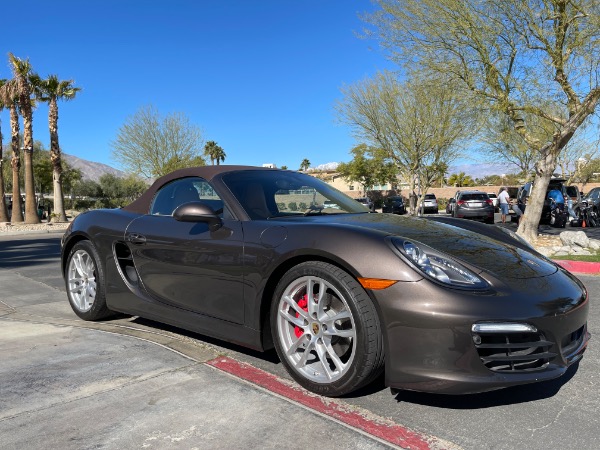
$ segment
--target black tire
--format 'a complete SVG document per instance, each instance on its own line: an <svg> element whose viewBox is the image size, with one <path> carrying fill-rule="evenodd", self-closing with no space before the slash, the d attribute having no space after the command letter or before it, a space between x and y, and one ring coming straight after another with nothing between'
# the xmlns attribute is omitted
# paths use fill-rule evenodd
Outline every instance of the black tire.
<svg viewBox="0 0 600 450"><path fill-rule="evenodd" d="M69 302L76 315L85 320L91 321L100 320L111 316L115 313L107 308L105 294L105 280L104 273L97 250L90 241L84 240L74 245L69 254L65 270L65 282Z"/></svg>
<svg viewBox="0 0 600 450"><path fill-rule="evenodd" d="M369 296L354 278L340 268L324 262L305 262L290 269L281 279L275 291L271 307L271 327L276 351L285 368L296 381L305 388L320 395L338 397L354 391L374 380L383 370L384 356L382 330L377 312ZM308 288L311 287L313 300L309 302Z"/></svg>

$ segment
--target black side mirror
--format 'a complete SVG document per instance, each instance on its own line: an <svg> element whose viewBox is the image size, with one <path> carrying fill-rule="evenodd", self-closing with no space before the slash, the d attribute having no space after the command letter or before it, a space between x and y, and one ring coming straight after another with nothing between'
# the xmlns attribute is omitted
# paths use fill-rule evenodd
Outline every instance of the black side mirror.
<svg viewBox="0 0 600 450"><path fill-rule="evenodd" d="M186 222L193 222L208 223L210 231L217 231L222 225L222 220L213 209L201 202L189 202L181 205L174 210L173 216L177 221Z"/></svg>

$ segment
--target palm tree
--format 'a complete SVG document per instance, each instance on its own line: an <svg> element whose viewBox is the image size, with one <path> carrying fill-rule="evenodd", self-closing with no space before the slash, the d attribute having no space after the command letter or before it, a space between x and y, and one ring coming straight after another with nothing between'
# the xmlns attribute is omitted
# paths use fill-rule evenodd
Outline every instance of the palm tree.
<svg viewBox="0 0 600 450"><path fill-rule="evenodd" d="M303 160L300 165L300 169L301 171L305 171L309 168L311 164L309 160L307 158L303 159Z"/></svg>
<svg viewBox="0 0 600 450"><path fill-rule="evenodd" d="M0 222L9 222L8 213L5 200L5 186L3 172L3 150L2 141L3 143L1 128L0 129ZM0 79L0 90L5 85L7 80L3 79ZM0 113L5 107L1 97L0 96Z"/></svg>
<svg viewBox="0 0 600 450"><path fill-rule="evenodd" d="M9 52L9 60L13 73L17 88L19 109L23 118L24 131L23 136L24 155L25 169L24 173L25 181L25 223L40 223L37 211L34 180L33 167L33 101L31 97L32 89L30 78L33 74L31 65L28 60L23 60L15 56Z"/></svg>
<svg viewBox="0 0 600 450"><path fill-rule="evenodd" d="M452 174L448 179L448 184L458 187L465 187L472 186L475 184L471 177L471 176L465 174L465 172L461 172L457 174Z"/></svg>
<svg viewBox="0 0 600 450"><path fill-rule="evenodd" d="M20 170L21 164L20 160L19 137L19 123L17 107L18 103L17 98L18 98L16 82L12 79L5 83L0 89L0 98L5 108L8 107L10 113L12 157L11 161L12 173L12 202L11 223L19 223L23 222L22 206L20 188Z"/></svg>
<svg viewBox="0 0 600 450"><path fill-rule="evenodd" d="M61 151L59 146L58 131L58 100L72 100L81 89L73 86L73 80L68 80L60 81L57 75L50 75L47 79L43 80L36 75L31 78L36 98L49 104L48 121L50 136L50 157L52 165L53 177L54 207L55 214L58 214L58 221L62 222L66 222L67 218L64 207L64 198L62 186L62 178Z"/></svg>
<svg viewBox="0 0 600 450"><path fill-rule="evenodd" d="M226 155L222 147L221 147L217 145L216 149L215 150L215 158L217 165L220 165L220 162L224 162L226 157Z"/></svg>
<svg viewBox="0 0 600 450"><path fill-rule="evenodd" d="M217 165L220 165L220 162L224 162L226 155L223 149L214 141L208 141L205 146L204 152L205 156L209 157L213 166L216 160Z"/></svg>

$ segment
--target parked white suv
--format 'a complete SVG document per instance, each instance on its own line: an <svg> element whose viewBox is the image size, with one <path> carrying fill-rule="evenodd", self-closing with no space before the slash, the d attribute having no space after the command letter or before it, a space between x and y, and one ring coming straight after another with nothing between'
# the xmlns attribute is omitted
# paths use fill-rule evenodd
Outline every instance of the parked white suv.
<svg viewBox="0 0 600 450"><path fill-rule="evenodd" d="M498 202L498 198L496 193L494 193L488 192L487 195L489 196L490 200L492 200L495 212L496 210L497 212L499 207Z"/></svg>
<svg viewBox="0 0 600 450"><path fill-rule="evenodd" d="M435 194L426 194L423 201L422 205L424 214L425 213L438 213L438 205L437 200Z"/></svg>

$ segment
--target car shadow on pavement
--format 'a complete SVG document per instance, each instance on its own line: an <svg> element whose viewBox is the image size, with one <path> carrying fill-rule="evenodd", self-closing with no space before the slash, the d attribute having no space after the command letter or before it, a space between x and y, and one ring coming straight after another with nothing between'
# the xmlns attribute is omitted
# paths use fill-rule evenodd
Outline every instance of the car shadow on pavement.
<svg viewBox="0 0 600 450"><path fill-rule="evenodd" d="M24 250L23 243L19 240L0 240L0 253L2 257L0 260L0 268L11 269L16 269L27 266L39 265L51 262L55 262L57 258L60 260L60 240L53 237L43 238L28 241L27 246Z"/></svg>
<svg viewBox="0 0 600 450"><path fill-rule="evenodd" d="M395 398L399 403L403 402L448 409L479 409L523 403L549 398L557 394L560 390L576 373L579 366L579 361L567 369L563 376L553 380L517 386L476 394L456 395L430 394L407 391L400 391Z"/></svg>
<svg viewBox="0 0 600 450"><path fill-rule="evenodd" d="M280 364L280 361L274 349L263 352L255 350L216 338L186 330L181 328L139 317L135 317L131 322L141 325L185 336L203 343L246 355L254 358L261 359L273 364Z"/></svg>
<svg viewBox="0 0 600 450"><path fill-rule="evenodd" d="M339 398L357 398L366 397L390 388L385 385L385 375L383 371L379 376L376 377L373 381L359 389L348 394L342 396Z"/></svg>
<svg viewBox="0 0 600 450"><path fill-rule="evenodd" d="M423 393L405 390L400 391L394 396L398 403L404 402L449 409L479 409L528 402L553 397L577 372L579 363L575 363L567 369L564 375L554 380L511 387L483 393L455 395ZM279 375L284 372L279 359L274 349L263 352L251 349L232 343L215 338L136 316L131 322L147 327L181 335L212 346L238 353L242 362L249 362L259 367L264 366L261 361L265 362L268 371L269 363L278 366L274 374ZM341 397L345 398L356 398L367 397L390 388L385 385L385 377L383 372L366 386ZM233 359L237 359L234 354Z"/></svg>

